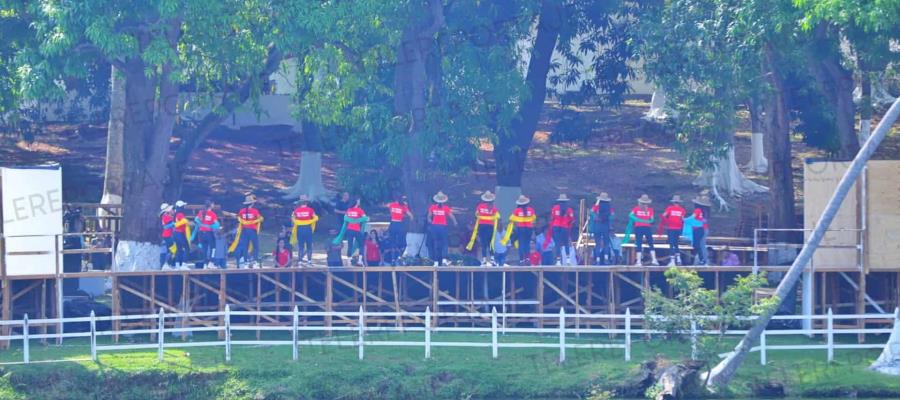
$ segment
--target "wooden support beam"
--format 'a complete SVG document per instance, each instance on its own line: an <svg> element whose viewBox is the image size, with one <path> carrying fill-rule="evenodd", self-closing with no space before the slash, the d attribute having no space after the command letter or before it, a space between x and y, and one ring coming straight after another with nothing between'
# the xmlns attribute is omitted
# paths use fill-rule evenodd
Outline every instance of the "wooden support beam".
<svg viewBox="0 0 900 400"><path fill-rule="evenodd" d="M120 299L121 295L120 291L119 278L117 275L112 275L112 291L111 296L112 308L111 312L113 316L117 316L121 315L121 304ZM115 343L118 343L118 332L120 328L120 320L114 320L112 324L114 333L113 338Z"/></svg>
<svg viewBox="0 0 900 400"><path fill-rule="evenodd" d="M432 272L431 297L432 302L431 307L431 311L435 313L439 312L438 301L440 291L439 286L439 281L437 269ZM439 325L437 315L433 315L431 320L432 324L432 327L436 327Z"/></svg>
<svg viewBox="0 0 900 400"><path fill-rule="evenodd" d="M388 301L371 293L367 293L361 288L354 285L350 282L346 280L333 275L329 274L335 282L337 282L347 287L352 290L357 292L374 300L383 304L391 304ZM394 286L395 300L394 307L397 313L403 311L399 304L398 291L396 284ZM411 318L419 323L424 323L423 319L416 317ZM391 278L396 282L395 275Z"/></svg>
<svg viewBox="0 0 900 400"><path fill-rule="evenodd" d="M261 275L266 281L271 282L275 287L290 291L292 295L291 297L293 303L295 298L300 298L305 301L317 307L327 311L327 307L319 302L308 296L293 289L288 287L284 284L269 277L265 275ZM350 322L354 322L355 321L348 317L341 316L340 319ZM293 307L290 309L293 310Z"/></svg>
<svg viewBox="0 0 900 400"><path fill-rule="evenodd" d="M31 290L38 288L42 284L43 280L39 280L31 283L23 289L16 292L18 293L13 294L11 300L14 302L21 297L27 294L30 294Z"/></svg>
<svg viewBox="0 0 900 400"><path fill-rule="evenodd" d="M391 271L391 275L393 291L394 305L395 312L400 313L401 311L399 300L399 290L398 285L397 276L395 271ZM403 327L403 320L402 316L398 314L396 320L397 325L402 331ZM366 293L363 289L362 293ZM364 296L364 298L368 296Z"/></svg>
<svg viewBox="0 0 900 400"><path fill-rule="evenodd" d="M536 294L538 304L537 305L537 311L540 315L544 313L544 282L545 282L543 269L537 272L537 277ZM538 325L539 328L543 328L543 318L539 318Z"/></svg>
<svg viewBox="0 0 900 400"><path fill-rule="evenodd" d="M227 304L226 288L227 286L227 276L223 273L219 273L219 289L217 293L218 297L218 309L220 312L224 312ZM218 338L221 340L225 338L225 332L221 330L218 334ZM219 317L219 326L225 326L224 316Z"/></svg>
<svg viewBox="0 0 900 400"><path fill-rule="evenodd" d="M229 301L232 308L239 308L250 311L254 311L254 308L235 298L230 296L226 293L225 297L227 301ZM219 293L218 289L213 287L206 283L196 278L191 278L191 282L192 282L199 287L203 288L215 293ZM279 321L268 316L262 316L262 318L271 322L276 323Z"/></svg>
<svg viewBox="0 0 900 400"><path fill-rule="evenodd" d="M858 285L856 293L856 314L865 314L866 310L866 294L867 296L866 287L866 273L860 270L859 275ZM865 333L861 331L858 335L858 343L865 343L866 339ZM865 319L858 319L858 329L864 329L866 323Z"/></svg>
<svg viewBox="0 0 900 400"><path fill-rule="evenodd" d="M333 311L333 281L334 277L331 271L326 271L325 286L325 311L329 312ZM331 316L325 316L325 327L332 327L332 320ZM327 335L331 336L331 330L327 330Z"/></svg>
<svg viewBox="0 0 900 400"><path fill-rule="evenodd" d="M574 306L583 313L588 314L589 312L578 304L576 300L571 297L560 288L555 285L546 278L541 278L544 284L545 285L555 292L562 298L566 301Z"/></svg>

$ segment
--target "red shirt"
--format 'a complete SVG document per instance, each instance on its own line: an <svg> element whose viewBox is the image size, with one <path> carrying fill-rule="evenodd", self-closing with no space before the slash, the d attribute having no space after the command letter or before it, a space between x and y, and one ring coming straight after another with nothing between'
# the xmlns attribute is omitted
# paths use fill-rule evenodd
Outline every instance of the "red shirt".
<svg viewBox="0 0 900 400"><path fill-rule="evenodd" d="M257 221L260 219L261 215L258 209L250 207L240 209L239 214L240 218L246 221ZM259 222L256 223L243 225L243 228L249 229L258 230L259 226Z"/></svg>
<svg viewBox="0 0 900 400"><path fill-rule="evenodd" d="M648 220L652 220L654 216L654 212L652 208L648 207L644 210L639 206L633 207L632 213L639 219ZM642 222L636 222L634 223L634 227L650 227L651 225L650 223Z"/></svg>
<svg viewBox="0 0 900 400"><path fill-rule="evenodd" d="M214 211L202 210L196 215L200 218L201 224L199 230L205 232L210 232L213 230L210 226L218 221L217 215Z"/></svg>
<svg viewBox="0 0 900 400"><path fill-rule="evenodd" d="M393 202L388 205L390 216L392 222L402 222L405 220L406 216L409 211L409 207L405 204L397 202Z"/></svg>
<svg viewBox="0 0 900 400"><path fill-rule="evenodd" d="M514 213L515 216L520 218L531 217L535 215L535 212L533 208L529 206L530 207L519 207L515 208ZM515 224L518 227L529 228L534 226L534 222L520 222Z"/></svg>
<svg viewBox="0 0 900 400"><path fill-rule="evenodd" d="M674 204L667 207L662 215L662 223L665 229L672 230L679 230L683 229L684 223L684 219L687 214L685 208L677 204Z"/></svg>
<svg viewBox="0 0 900 400"><path fill-rule="evenodd" d="M161 225L163 226L162 235L163 238L167 238L172 237L173 233L173 228L166 228L165 226L173 222L174 222L174 218L169 214L163 214L161 217Z"/></svg>
<svg viewBox="0 0 900 400"><path fill-rule="evenodd" d="M353 207L346 210L346 215L348 218L357 219L362 217L366 215L364 210L358 207ZM347 229L358 232L361 230L361 225L358 223L347 223Z"/></svg>
<svg viewBox="0 0 900 400"><path fill-rule="evenodd" d="M366 256L366 260L369 262L380 262L381 260L380 250L377 243L374 241L366 239L364 243Z"/></svg>
<svg viewBox="0 0 900 400"><path fill-rule="evenodd" d="M294 211L292 215L294 219L305 221L312 220L316 216L314 209L308 206L297 206Z"/></svg>
<svg viewBox="0 0 900 400"><path fill-rule="evenodd" d="M445 205L433 205L428 209L432 216L432 221L430 222L434 225L447 225L447 217L453 213L450 207Z"/></svg>
<svg viewBox="0 0 900 400"><path fill-rule="evenodd" d="M704 222L703 223L702 227L707 230L708 228L708 221L706 220L702 210L698 207L693 209L693 214L694 218L698 221Z"/></svg>
<svg viewBox="0 0 900 400"><path fill-rule="evenodd" d="M482 202L478 204L476 208L476 216L481 217L491 217L499 213L498 209L491 204ZM482 220L480 217L477 222L480 225L493 225L493 220L488 219Z"/></svg>
<svg viewBox="0 0 900 400"><path fill-rule="evenodd" d="M174 229L175 232L182 233L186 233L187 225L188 224L185 224L180 226L176 226ZM181 221L185 219L185 214L180 212L176 214L175 219L176 222Z"/></svg>
<svg viewBox="0 0 900 400"><path fill-rule="evenodd" d="M532 251L529 255L529 259L530 265L537 266L537 265L541 265L542 260L541 253L537 251Z"/></svg>
<svg viewBox="0 0 900 400"><path fill-rule="evenodd" d="M551 208L551 227L558 227L570 229L574 220L574 211L571 207L567 207L564 209L562 209L561 205L557 204Z"/></svg>
<svg viewBox="0 0 900 400"><path fill-rule="evenodd" d="M277 267L287 267L290 261L291 255L290 251L286 248L280 251L277 249L273 252L273 256L275 260Z"/></svg>

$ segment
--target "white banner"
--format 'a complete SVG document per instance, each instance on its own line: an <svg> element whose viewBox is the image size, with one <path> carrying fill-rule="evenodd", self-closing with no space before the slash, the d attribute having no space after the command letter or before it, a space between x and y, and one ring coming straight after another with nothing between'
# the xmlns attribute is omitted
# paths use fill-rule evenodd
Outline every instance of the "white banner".
<svg viewBox="0 0 900 400"><path fill-rule="evenodd" d="M61 237L57 248L57 236L63 233L62 175L59 165L15 168L0 168L0 181L2 196L3 235L5 239L5 262L7 275L15 276L56 274L57 265L61 265L61 255L56 252L61 249L62 243Z"/></svg>

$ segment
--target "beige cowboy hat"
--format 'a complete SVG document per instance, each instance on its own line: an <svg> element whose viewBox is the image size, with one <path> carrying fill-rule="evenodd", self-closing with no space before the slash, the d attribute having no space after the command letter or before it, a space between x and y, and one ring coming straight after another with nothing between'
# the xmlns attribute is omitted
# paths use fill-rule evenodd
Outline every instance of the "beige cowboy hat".
<svg viewBox="0 0 900 400"><path fill-rule="evenodd" d="M251 193L245 196L245 199L243 203L244 205L248 205L253 204L257 202L257 199L255 195Z"/></svg>
<svg viewBox="0 0 900 400"><path fill-rule="evenodd" d="M702 196L697 197L692 200L694 204L700 205L703 206L711 207L712 205L710 200L709 197L700 195Z"/></svg>
<svg viewBox="0 0 900 400"><path fill-rule="evenodd" d="M441 191L438 192L438 193L433 196L433 198L434 202L439 203L446 203L448 200L448 196Z"/></svg>
<svg viewBox="0 0 900 400"><path fill-rule="evenodd" d="M647 194L643 194L638 200L637 198L637 202L643 204L649 204L653 202Z"/></svg>
<svg viewBox="0 0 900 400"><path fill-rule="evenodd" d="M301 194L298 199L297 202L298 203L308 202L309 201L309 197L305 194Z"/></svg>
<svg viewBox="0 0 900 400"><path fill-rule="evenodd" d="M492 193L489 191L487 191L481 195L481 200L487 202L493 202L496 198L496 196Z"/></svg>
<svg viewBox="0 0 900 400"><path fill-rule="evenodd" d="M570 200L567 195L563 193L564 194L560 194L558 198L555 200L558 202L566 202Z"/></svg>
<svg viewBox="0 0 900 400"><path fill-rule="evenodd" d="M187 206L187 203L181 200L179 200L175 202L175 207L183 207Z"/></svg>
<svg viewBox="0 0 900 400"><path fill-rule="evenodd" d="M609 196L607 192L601 192L596 198L596 200L603 202L609 202L611 201L611 197Z"/></svg>
<svg viewBox="0 0 900 400"><path fill-rule="evenodd" d="M160 214L172 210L173 206L167 203L162 203L160 207Z"/></svg>
<svg viewBox="0 0 900 400"><path fill-rule="evenodd" d="M681 203L683 202L681 196L676 194L677 195L673 195L672 199L669 201L672 203Z"/></svg>
<svg viewBox="0 0 900 400"><path fill-rule="evenodd" d="M520 195L516 201L516 205L526 205L530 203L530 199L527 197L523 195Z"/></svg>

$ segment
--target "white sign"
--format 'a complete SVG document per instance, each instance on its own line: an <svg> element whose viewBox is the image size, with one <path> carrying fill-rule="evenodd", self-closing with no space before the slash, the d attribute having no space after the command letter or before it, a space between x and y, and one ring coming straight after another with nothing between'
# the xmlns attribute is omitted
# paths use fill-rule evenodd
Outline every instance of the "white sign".
<svg viewBox="0 0 900 400"><path fill-rule="evenodd" d="M61 256L56 250L61 249L62 239L57 237L63 232L62 174L59 165L46 166L15 168L0 168L0 182L2 193L2 208L3 228L2 233L5 239L5 250L4 255L7 275L15 276L56 274L57 265L61 265ZM57 239L61 245L57 247Z"/></svg>

